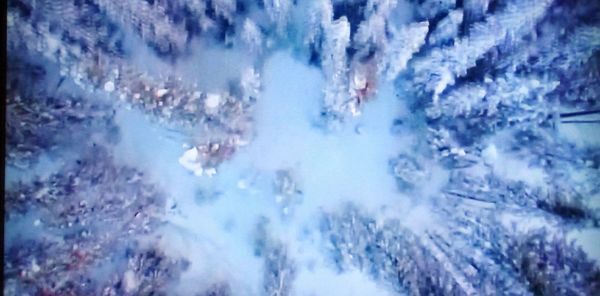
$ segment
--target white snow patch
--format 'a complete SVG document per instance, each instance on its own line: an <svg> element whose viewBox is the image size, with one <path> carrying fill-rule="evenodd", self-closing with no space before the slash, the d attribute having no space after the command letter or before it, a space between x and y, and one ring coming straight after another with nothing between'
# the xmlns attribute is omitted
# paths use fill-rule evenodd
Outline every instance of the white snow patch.
<svg viewBox="0 0 600 296"><path fill-rule="evenodd" d="M178 160L184 151L181 145L186 138L182 135L171 131L151 121L149 117L135 109L117 108L117 113L115 119L120 128L121 140L114 149L115 157L120 162L131 165L140 169L153 181L157 183L170 194L177 198L192 195L197 185L194 176L190 174L179 164Z"/></svg>
<svg viewBox="0 0 600 296"><path fill-rule="evenodd" d="M529 166L524 160L512 157L507 154L499 154L498 159L493 165L494 173L499 175L507 179L517 181L522 181L532 186L544 186L546 183L546 174L542 168Z"/></svg>
<svg viewBox="0 0 600 296"><path fill-rule="evenodd" d="M109 93L114 91L115 90L115 86L113 82L111 81L109 81L104 84L104 90Z"/></svg>
<svg viewBox="0 0 600 296"><path fill-rule="evenodd" d="M137 279L133 270L128 270L124 273L123 280L124 289L126 293L130 293L136 290L139 284Z"/></svg>
<svg viewBox="0 0 600 296"><path fill-rule="evenodd" d="M208 94L204 103L205 107L210 110L211 109L216 109L219 105L221 101L221 96L218 94L211 93L209 94Z"/></svg>
<svg viewBox="0 0 600 296"><path fill-rule="evenodd" d="M156 90L155 96L158 98L160 98L167 94L169 90L167 89L160 89Z"/></svg>
<svg viewBox="0 0 600 296"><path fill-rule="evenodd" d="M337 273L331 269L327 268L316 268L316 269L302 273L297 279L295 283L296 290L294 295L341 295L352 296L375 295L385 296L386 295L397 295L397 293L388 288L377 284L366 275L357 270L353 270L342 273Z"/></svg>
<svg viewBox="0 0 600 296"><path fill-rule="evenodd" d="M575 144L579 148L584 148L589 146L594 147L600 147L600 129L598 123L585 123L581 124L558 124L558 131L561 136L568 141ZM594 119L598 120L598 118L593 118L587 117L584 119L589 120Z"/></svg>
<svg viewBox="0 0 600 296"><path fill-rule="evenodd" d="M489 165L493 165L496 161L498 157L498 153L495 145L494 144L490 144L487 148L482 151L482 156L484 160L485 163Z"/></svg>
<svg viewBox="0 0 600 296"><path fill-rule="evenodd" d="M194 147L184 152L184 154L179 158L179 162L182 166L188 170L193 172L196 176L201 176L203 172L203 169L201 164L198 158L198 151L196 147Z"/></svg>
<svg viewBox="0 0 600 296"><path fill-rule="evenodd" d="M258 136L247 148L239 152L234 162L253 166L259 170L273 171L288 168L295 172L303 188L305 199L303 208L308 209L337 205L342 200L351 200L358 203L378 207L384 204L392 204L397 202L398 196L394 179L389 173L387 165L389 159L395 156L403 145L403 139L395 137L389 132L393 119L404 112L399 100L395 98L392 87L383 88L376 99L365 106L363 116L346 122L342 131L328 134L315 127L323 82L319 72L294 60L289 56L279 53L267 61L264 75L266 86L262 100L258 101L256 115ZM361 135L357 134L354 128L361 125Z"/></svg>
<svg viewBox="0 0 600 296"><path fill-rule="evenodd" d="M568 240L574 240L576 244L582 248L586 253L589 257L596 261L597 264L600 264L600 230L598 229L588 228L590 229L585 229L577 230L570 232L567 237Z"/></svg>
<svg viewBox="0 0 600 296"><path fill-rule="evenodd" d="M542 217L529 214L517 213L507 211L507 212L500 213L500 222L505 228L509 229L513 229L514 225L516 231L523 233L546 227L552 228L553 225L549 224L548 220Z"/></svg>
<svg viewBox="0 0 600 296"><path fill-rule="evenodd" d="M598 210L600 210L600 193L598 193L594 195L589 197L590 198L586 200L588 206L593 209Z"/></svg>
<svg viewBox="0 0 600 296"><path fill-rule="evenodd" d="M434 215L430 208L426 206L421 204L414 207L410 209L406 215L401 220L403 227L410 229L410 231L416 234L420 234L424 233L427 229L436 228L437 223L439 223L437 216Z"/></svg>
<svg viewBox="0 0 600 296"><path fill-rule="evenodd" d="M547 182L548 176L541 167L532 166L528 164L526 160L515 155L510 152L505 151L504 142L506 144L508 135L504 133L500 133L491 139L490 143L482 152L482 156L486 165L490 166L495 174L501 177L509 180L526 182L528 185L537 187L539 186L544 187Z"/></svg>

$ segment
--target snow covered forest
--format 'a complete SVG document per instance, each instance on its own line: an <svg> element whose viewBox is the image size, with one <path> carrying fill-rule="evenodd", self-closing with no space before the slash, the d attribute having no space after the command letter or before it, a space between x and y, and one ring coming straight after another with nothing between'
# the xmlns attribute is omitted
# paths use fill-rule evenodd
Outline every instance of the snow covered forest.
<svg viewBox="0 0 600 296"><path fill-rule="evenodd" d="M205 296L256 295L600 295L600 0L8 0L4 220L4 295L186 295Z"/></svg>

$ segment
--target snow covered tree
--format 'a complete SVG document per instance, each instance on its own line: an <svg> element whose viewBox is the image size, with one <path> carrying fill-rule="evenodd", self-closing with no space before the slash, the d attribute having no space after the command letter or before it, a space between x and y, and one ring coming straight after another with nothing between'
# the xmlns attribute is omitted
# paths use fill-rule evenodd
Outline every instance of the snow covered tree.
<svg viewBox="0 0 600 296"><path fill-rule="evenodd" d="M508 39L518 39L530 32L535 24L543 15L553 0L543 1L519 1L511 2L501 11L487 17L484 22L473 24L467 36L455 41L453 46L445 48L435 48L430 51L427 56L414 62L415 82L427 92L433 93L433 100L437 101L440 94L449 86L453 85L458 77L465 76L470 68L474 67L476 63L488 51Z"/></svg>
<svg viewBox="0 0 600 296"><path fill-rule="evenodd" d="M466 146L457 140L454 131L456 129L450 129L450 127L432 125L428 127L427 134L427 142L434 157L444 166L448 168L462 168L469 167L477 163L479 159L479 154L476 147Z"/></svg>
<svg viewBox="0 0 600 296"><path fill-rule="evenodd" d="M540 77L519 77L511 74L498 78L494 80L488 79L481 84L471 83L464 84L447 92L436 102L427 111L431 118L436 118L443 115L451 117L475 115L480 116L494 116L500 110L504 108L510 108L515 111L515 107L527 109L533 112L542 112L540 108L527 107L527 103L539 106L536 102L545 101L544 97L555 89L560 84L557 82L550 82L540 81ZM515 116L517 114L511 113L499 115L505 117Z"/></svg>
<svg viewBox="0 0 600 296"><path fill-rule="evenodd" d="M285 296L290 295L293 282L296 276L296 267L295 262L291 259L286 245L282 242L272 236L269 232L269 223L268 219L261 217L256 225L254 235L254 244L255 256L263 257L264 262L263 271L263 290L266 295L281 296Z"/></svg>
<svg viewBox="0 0 600 296"><path fill-rule="evenodd" d="M377 46L381 46L385 44L386 39L386 29L387 23L386 16L380 13L375 13L359 24L356 34L353 36L353 41L355 48L362 48L371 49Z"/></svg>
<svg viewBox="0 0 600 296"><path fill-rule="evenodd" d="M442 159L450 160L465 159L457 152L464 151L465 157L486 136L507 129L555 129L561 109L578 108L582 110L592 110L597 104L594 93L596 83L591 83L599 73L597 65L598 51L597 37L598 19L585 9L593 9L598 5L583 1L552 4L548 1L529 10L526 2L505 1L501 3L494 3L493 14L478 16L464 37L458 27L446 40L447 47L426 48L424 57L412 61L409 66L414 72L415 85L416 96L425 102L428 121L432 151ZM465 1L460 9L473 9L473 4L477 4L483 12L490 8L490 1ZM435 38L437 29L451 17L451 13L436 24L436 29L429 35L430 41ZM523 19L524 14L533 14L533 19Z"/></svg>
<svg viewBox="0 0 600 296"><path fill-rule="evenodd" d="M447 92L425 110L430 121L430 125L436 132L440 126L451 132L450 138L456 138L465 147L475 144L486 136L507 128L548 127L553 126L558 111L555 102L550 94L560 85L557 81L545 81L536 76L520 77L512 74L496 78L495 80L487 79L482 83L466 83Z"/></svg>
<svg viewBox="0 0 600 296"><path fill-rule="evenodd" d="M387 80L394 80L400 72L404 70L415 52L416 53L425 42L425 38L428 32L429 24L428 22L412 23L397 30L392 29L392 36L385 46L379 64L379 69L383 75Z"/></svg>
<svg viewBox="0 0 600 296"><path fill-rule="evenodd" d="M460 28L463 22L464 13L462 9L458 9L451 11L448 15L438 22L434 30L430 34L428 38L428 44L431 46L439 46L443 45L449 41L455 39L459 34Z"/></svg>
<svg viewBox="0 0 600 296"><path fill-rule="evenodd" d="M468 25L483 20L489 8L491 0L465 0L463 4L464 10L464 14L465 24Z"/></svg>
<svg viewBox="0 0 600 296"><path fill-rule="evenodd" d="M369 0L364 3L363 14L364 19L358 26L356 34L353 38L356 48L379 46L384 45L386 40L386 28L387 28L391 11L397 6L398 2L397 0L385 0L381 1L375 0Z"/></svg>
<svg viewBox="0 0 600 296"><path fill-rule="evenodd" d="M165 196L163 192L144 177L144 173L134 168L117 164L107 147L86 141L78 143L86 148L84 152L71 159L56 172L44 178L38 177L28 184L19 183L5 193L4 197L6 210L5 223L11 223L28 216L36 217L35 224L44 235L12 240L7 252L8 256L5 262L5 294L15 295L43 293L68 295L114 293L109 295L132 293L148 294L164 290L166 284L176 279L189 263L184 259L168 256L158 247L147 248L136 242L158 228L164 218ZM89 271L110 261L112 267L120 271L129 270L136 284L120 277L113 282L110 277L98 278Z"/></svg>
<svg viewBox="0 0 600 296"><path fill-rule="evenodd" d="M249 101L256 100L260 94L261 84L260 74L253 68L248 68L243 72L240 84L242 91L242 100Z"/></svg>
<svg viewBox="0 0 600 296"><path fill-rule="evenodd" d="M560 101L562 105L571 106L585 110L592 110L600 104L597 94L600 93L600 85L594 82L600 81L600 56L599 51L589 60L584 64L569 71L569 75L562 76L561 83L551 95L556 101Z"/></svg>
<svg viewBox="0 0 600 296"><path fill-rule="evenodd" d="M171 54L176 55L184 50L189 35L183 26L174 24L165 13L163 8L157 5L150 4L148 1L140 0L131 1L93 0L107 15L121 24L129 27L137 32L143 40L147 42L161 54ZM219 1L212 1L214 3Z"/></svg>
<svg viewBox="0 0 600 296"><path fill-rule="evenodd" d="M449 11L453 10L456 6L456 0L426 0L422 1L418 1L417 8L417 13L419 17L423 19L428 20L432 19Z"/></svg>
<svg viewBox="0 0 600 296"><path fill-rule="evenodd" d="M330 0L319 0L317 1L311 2L307 8L308 12L308 17L307 24L305 25L306 33L305 42L309 45L319 43L323 36L326 28L333 18L333 8Z"/></svg>
<svg viewBox="0 0 600 296"><path fill-rule="evenodd" d="M290 18L291 10L294 5L292 1L288 0L263 0L264 6L270 20L274 25L276 31L278 35L283 35L287 34L287 26Z"/></svg>
<svg viewBox="0 0 600 296"><path fill-rule="evenodd" d="M342 17L324 26L324 38L322 52L322 67L327 81L324 91L324 106L327 113L338 114L343 114L346 108L348 101L348 70L346 50L350 43L350 25L346 17Z"/></svg>
<svg viewBox="0 0 600 296"><path fill-rule="evenodd" d="M600 288L595 279L600 271L582 251L566 241L563 233L553 233L544 228L523 232L506 227L496 219L498 210L475 201L465 202L447 199L430 215L441 215L445 220L452 219L443 227L414 231L403 226L401 221L394 220L378 221L353 205L343 207L339 212L325 213L321 223L322 234L328 239L335 264L343 271L355 266L376 280L386 283L400 293L425 294L484 294L507 293L523 295L544 291L548 293L580 293L584 295L597 292ZM546 262L541 258L553 258Z"/></svg>
<svg viewBox="0 0 600 296"><path fill-rule="evenodd" d="M127 55L121 51L105 49L94 45L100 40L114 38L122 36L112 30L108 36L105 30L98 29L93 23L85 26L78 25L79 17L64 19L62 25L51 30L46 23L59 18L60 12L53 8L49 8L38 3L29 16L21 12L11 12L12 23L8 30L9 36L21 36L21 38L10 38L9 49L15 52L24 49L40 53L51 60L59 62L61 74L72 78L76 84L89 91L100 89L132 104L151 114L164 123L179 125L188 128L206 120L207 116L204 100L206 95L195 88L184 84L176 77L168 75L157 77L149 75L127 61ZM240 110L249 107L249 103L234 102L233 97L230 103L224 104L222 110L224 114L239 114ZM245 124L237 120L233 120L229 117L216 122L213 128L239 130L239 126ZM98 18L98 12L89 7L80 11L73 8L75 14ZM82 36L78 43L60 42L60 36L64 34L75 36ZM225 113L234 109L239 111ZM106 26L111 23L102 23Z"/></svg>
<svg viewBox="0 0 600 296"><path fill-rule="evenodd" d="M216 15L224 18L231 23L233 22L234 18L234 14L237 8L237 4L236 0L212 0L211 2L210 0L211 6L211 7Z"/></svg>
<svg viewBox="0 0 600 296"><path fill-rule="evenodd" d="M248 18L244 21L241 36L242 40L251 51L259 53L262 49L264 44L264 37L259 26L255 22Z"/></svg>

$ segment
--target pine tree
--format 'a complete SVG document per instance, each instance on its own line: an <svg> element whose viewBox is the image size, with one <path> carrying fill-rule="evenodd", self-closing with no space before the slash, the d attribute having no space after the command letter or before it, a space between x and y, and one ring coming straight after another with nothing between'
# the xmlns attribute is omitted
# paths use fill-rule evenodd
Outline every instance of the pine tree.
<svg viewBox="0 0 600 296"><path fill-rule="evenodd" d="M453 85L458 77L465 76L470 68L474 67L477 61L482 58L484 54L507 39L519 39L532 29L535 24L543 15L552 2L551 0L543 1L517 1L509 3L501 12L488 16L484 22L476 23L472 25L467 36L455 41L453 46L445 48L433 48L427 56L414 62L415 82L427 92L433 93L433 100L437 101L440 94L449 86Z"/></svg>
<svg viewBox="0 0 600 296"><path fill-rule="evenodd" d="M102 10L114 20L125 26L130 28L139 34L143 40L147 42L161 54L171 54L176 55L184 50L188 38L188 34L184 27L173 23L164 12L164 8L158 5L153 5L144 0L126 1L100 0L93 0ZM218 12L226 13L225 8L221 5L219 1L213 1L213 5L219 8Z"/></svg>
<svg viewBox="0 0 600 296"><path fill-rule="evenodd" d="M435 28L431 33L428 38L428 44L431 46L441 46L445 44L449 41L454 40L459 34L460 28L463 23L464 14L462 9L457 9L452 11L437 24Z"/></svg>
<svg viewBox="0 0 600 296"><path fill-rule="evenodd" d="M263 1L265 9L268 15L270 20L274 25L277 34L281 35L285 35L287 32L288 24L290 17L291 11L294 5L291 0L267 0Z"/></svg>
<svg viewBox="0 0 600 296"><path fill-rule="evenodd" d="M348 71L346 51L350 43L350 26L346 17L342 17L326 25L324 29L324 38L322 52L322 67L327 81L324 91L324 106L328 113L337 114L344 114L348 100Z"/></svg>
<svg viewBox="0 0 600 296"><path fill-rule="evenodd" d="M456 0L426 0L422 1L417 1L422 3L417 4L417 13L420 18L427 20L433 19L438 16L446 13L456 8Z"/></svg>
<svg viewBox="0 0 600 296"><path fill-rule="evenodd" d="M386 44L382 54L382 58L379 64L379 68L386 80L393 80L397 77L399 73L405 69L409 61L425 42L425 38L428 32L428 22L412 23L397 30L392 30L392 36Z"/></svg>
<svg viewBox="0 0 600 296"><path fill-rule="evenodd" d="M248 18L244 21L241 36L242 40L251 51L256 52L261 52L264 44L263 38L264 39L263 35L260 29L255 22Z"/></svg>

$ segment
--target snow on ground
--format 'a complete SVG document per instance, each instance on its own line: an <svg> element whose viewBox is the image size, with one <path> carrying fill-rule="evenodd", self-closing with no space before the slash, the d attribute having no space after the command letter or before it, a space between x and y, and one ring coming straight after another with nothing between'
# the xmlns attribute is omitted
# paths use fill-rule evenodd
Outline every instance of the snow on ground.
<svg viewBox="0 0 600 296"><path fill-rule="evenodd" d="M310 295L316 286L301 284L319 275L327 275L329 288L335 294L353 295L342 291L334 292L336 284L353 279L354 295L370 294L378 289L368 277L357 274L337 274L328 265L316 230L319 214L324 210L335 209L345 202L352 201L372 211L378 211L386 206L386 214L406 212L409 200L397 193L395 180L388 170L388 161L400 151L399 147L413 142L412 138L393 136L390 130L393 120L405 112L391 87L383 87L375 100L366 106L362 116L346 123L340 132L326 133L315 125L318 113L323 81L320 71L293 59L290 53L280 52L268 59L264 71L265 90L256 106L256 138L246 147L238 152L231 161L223 164L215 177L196 177L177 162L184 151L185 138L155 125L138 111L118 109L117 118L123 138L116 148L117 158L127 163L135 163L175 199L168 203L169 225L164 228L164 243L171 252L186 254L192 261L191 269L182 276L180 294L197 289L197 282L216 282L226 277L243 286L233 290L258 294L262 280L262 261L253 255L253 230L261 216L269 219L273 237L281 240L289 246L290 257L298 264L299 285L293 285L298 295ZM302 192L301 203L284 214L284 207L278 204L273 185L277 170L291 170ZM215 197L202 200L201 195Z"/></svg>
<svg viewBox="0 0 600 296"><path fill-rule="evenodd" d="M597 264L600 264L600 249L598 246L598 238L600 238L600 229L588 228L570 232L567 237L568 240L573 240L575 244L582 248L589 257L595 260Z"/></svg>
<svg viewBox="0 0 600 296"><path fill-rule="evenodd" d="M595 147L600 147L600 137L598 136L598 132L597 123L594 124L586 123L582 124L560 124L558 127L559 134L563 137L568 141L574 144L579 148L588 146ZM587 120L596 119L598 118L592 118L588 117Z"/></svg>
<svg viewBox="0 0 600 296"><path fill-rule="evenodd" d="M241 151L230 165L239 165L253 168L259 171L273 172L279 169L290 169L298 176L299 182L305 196L301 210L322 207L335 206L342 200L351 200L367 204L376 208L382 205L398 199L395 183L387 168L388 160L398 154L398 147L402 145L402 139L393 137L390 130L393 119L403 112L400 103L394 96L391 88L383 89L377 99L367 105L361 117L345 124L343 130L330 133L325 133L314 125L317 117L323 82L319 71L294 60L287 54L277 53L267 62L263 77L266 85L262 100L258 102L255 116L257 120L257 137L247 149ZM223 169L231 169L226 164Z"/></svg>
<svg viewBox="0 0 600 296"><path fill-rule="evenodd" d="M573 144L578 148L596 148L600 147L600 137L598 137L598 131L597 124L591 124L587 123L579 124L567 123L558 125L558 132L563 138ZM587 228L569 231L567 238L583 249L589 257L593 259L600 265L600 250L599 246L600 230L592 228ZM587 176L585 172L571 171L570 174L576 183L585 184L586 178L595 178ZM591 207L595 209L600 208L600 193L593 196L587 196L585 201ZM583 116L576 119L578 120L598 120L599 116L595 115Z"/></svg>
<svg viewBox="0 0 600 296"><path fill-rule="evenodd" d="M576 145L579 149L587 146L592 147L600 147L600 138L598 135L598 129L597 125L600 118L600 114L591 114L569 118L563 118L561 124L558 124L558 133L565 140ZM570 108L561 111L565 113L581 111Z"/></svg>
<svg viewBox="0 0 600 296"><path fill-rule="evenodd" d="M544 187L548 180L548 176L540 166L530 166L527 160L514 154L506 143L511 143L511 136L509 132L499 132L490 139L487 147L482 150L482 157L486 165L489 166L494 174L504 179L515 181L521 181L530 186L536 187L540 186Z"/></svg>
<svg viewBox="0 0 600 296"><path fill-rule="evenodd" d="M390 295L397 295L397 292L391 292L379 286L369 279L365 274L355 270L348 271L342 274L338 274L331 269L323 268L307 271L300 274L295 283L295 287L301 287L302 291L295 294L301 296L324 295L341 295L352 296L375 295L385 296Z"/></svg>

